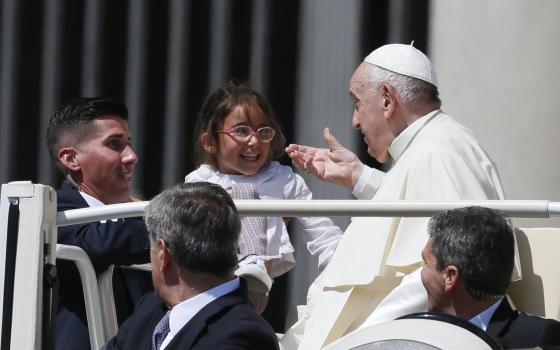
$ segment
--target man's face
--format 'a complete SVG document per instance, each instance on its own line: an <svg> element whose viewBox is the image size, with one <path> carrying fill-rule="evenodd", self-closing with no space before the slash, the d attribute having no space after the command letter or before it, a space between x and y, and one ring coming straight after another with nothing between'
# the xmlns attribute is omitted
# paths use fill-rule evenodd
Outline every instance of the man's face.
<svg viewBox="0 0 560 350"><path fill-rule="evenodd" d="M428 311L437 312L445 312L449 305L448 295L445 292L445 283L443 271L437 271L437 262L436 257L433 255L431 243L431 237L426 244L422 252L422 258L424 262L424 265L421 272L421 279L428 296L428 306L427 304Z"/></svg>
<svg viewBox="0 0 560 350"><path fill-rule="evenodd" d="M134 167L138 159L131 147L128 126L126 121L113 115L92 121L87 127L92 131L84 141L79 141L75 147L77 160L82 181L82 190L107 204L119 203L129 201L131 185Z"/></svg>
<svg viewBox="0 0 560 350"><path fill-rule="evenodd" d="M379 95L379 91L374 91L370 81L366 78L370 68L367 63L362 63L356 70L350 81L349 88L349 93L353 100L355 107L352 119L352 127L359 129L364 136L364 140L368 146L368 153L378 161L383 163L390 159L388 149L394 138L387 124L383 109L384 97Z"/></svg>

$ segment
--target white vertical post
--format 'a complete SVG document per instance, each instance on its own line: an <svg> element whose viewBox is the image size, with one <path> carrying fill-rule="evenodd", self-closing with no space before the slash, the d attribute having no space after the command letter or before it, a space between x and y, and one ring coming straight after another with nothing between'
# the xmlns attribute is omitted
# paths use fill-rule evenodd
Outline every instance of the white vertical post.
<svg viewBox="0 0 560 350"><path fill-rule="evenodd" d="M0 307L2 311L2 317L0 327L2 331L2 345L14 349L39 349L43 347L42 331L43 313L43 275L45 263L55 264L56 222L56 193L52 188L41 185L34 185L29 182L16 182L2 185L0 211L0 256L2 260L0 276ZM8 226L15 229L8 232ZM12 214L8 214L11 208Z"/></svg>

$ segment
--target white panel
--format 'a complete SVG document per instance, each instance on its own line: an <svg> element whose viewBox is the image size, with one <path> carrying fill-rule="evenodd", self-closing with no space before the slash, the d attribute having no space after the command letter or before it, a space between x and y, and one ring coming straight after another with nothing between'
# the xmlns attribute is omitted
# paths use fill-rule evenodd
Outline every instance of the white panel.
<svg viewBox="0 0 560 350"><path fill-rule="evenodd" d="M560 67L557 62L560 51L560 2L555 0L496 0L492 1L480 0L463 1L457 0L433 0L431 8L430 55L434 62L438 74L444 110L473 130L498 167L508 199L546 199L555 200L560 198L560 165L558 153L560 149L560 97ZM541 220L518 223L525 225L549 226L560 223L559 219L551 219L544 224Z"/></svg>
<svg viewBox="0 0 560 350"><path fill-rule="evenodd" d="M319 0L304 0L300 2L301 9L299 22L300 28L300 37L297 74L298 78L295 122L295 142L316 147L325 147L322 130L327 126L340 142L350 149L357 149L358 140L357 133L351 126L353 106L348 93L348 84L352 74L359 62L360 16L361 3L355 1ZM316 260L312 258L296 232L292 232L292 242L295 248L296 267L290 276L291 280L289 294L288 311L293 312L296 304L305 304L307 288L318 272ZM350 190L316 180L304 173L303 176L312 191L315 199L344 199L351 198ZM348 222L346 219L335 220L344 229ZM289 319L287 323L291 324L294 319Z"/></svg>

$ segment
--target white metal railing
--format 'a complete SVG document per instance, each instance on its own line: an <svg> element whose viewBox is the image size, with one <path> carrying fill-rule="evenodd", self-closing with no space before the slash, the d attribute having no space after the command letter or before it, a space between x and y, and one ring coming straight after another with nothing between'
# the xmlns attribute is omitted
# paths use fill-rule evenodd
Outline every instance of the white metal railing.
<svg viewBox="0 0 560 350"><path fill-rule="evenodd" d="M74 262L79 272L83 288L85 305L91 348L94 349L99 349L105 344L106 339L104 326L106 322L102 317L100 298L100 293L95 272L90 260L84 250L78 247L69 245L57 244L56 249L56 253L57 259L69 260ZM110 294L112 297L112 290Z"/></svg>
<svg viewBox="0 0 560 350"><path fill-rule="evenodd" d="M477 205L502 210L509 216L521 218L544 218L556 216L560 216L560 202L554 202L546 200L493 200L477 201L473 200L440 202L426 201L384 201L362 200L236 200L235 203L241 215L250 216L313 216L394 217L428 217L439 211L456 208ZM117 204L90 208L76 209L57 213L57 226L63 226L107 219L143 216L148 201Z"/></svg>
<svg viewBox="0 0 560 350"><path fill-rule="evenodd" d="M560 203L546 200L496 200L476 201L472 200L440 202L418 201L383 201L361 200L234 200L241 215L252 216L327 216L382 217L428 217L439 211L469 206L481 206L501 210L511 217L526 218L543 218L560 216ZM97 278L89 260L84 251L76 247L65 246L58 244L57 249L58 258L74 260L78 267L84 288L85 301L92 348L98 348L94 344L102 344L117 333L117 327L115 309L112 294L112 267ZM111 219L143 216L148 202L144 201L109 205L70 210L57 213L57 227ZM149 270L149 264L137 266L129 267Z"/></svg>
<svg viewBox="0 0 560 350"><path fill-rule="evenodd" d="M103 324L103 329L105 337L105 342L109 341L113 337L115 336L118 330L118 324L113 289L113 274L115 266L111 264L107 269L98 275L97 279L99 291L100 308Z"/></svg>

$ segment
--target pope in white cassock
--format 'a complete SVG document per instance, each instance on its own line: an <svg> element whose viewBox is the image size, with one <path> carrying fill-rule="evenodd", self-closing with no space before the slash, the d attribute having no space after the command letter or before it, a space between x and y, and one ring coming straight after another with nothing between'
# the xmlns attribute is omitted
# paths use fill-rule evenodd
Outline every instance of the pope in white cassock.
<svg viewBox="0 0 560 350"><path fill-rule="evenodd" d="M504 195L495 166L479 144L471 131L442 112L434 69L428 57L411 45L392 44L380 47L365 58L353 74L349 86L349 92L355 104L351 125L361 131L368 146L368 153L380 162L394 161L391 169L386 173L367 167L350 151L340 145L327 128L324 133L329 150L297 145L290 145L285 149L296 166L324 180L348 187L358 199L391 200L425 200L434 201L504 199ZM280 344L287 349L318 349L355 330L374 324L391 320L406 314L426 310L427 296L420 279L421 252L427 240L427 218L398 218L354 218L344 234L330 263L309 288L307 305L298 307L298 320L286 333ZM516 258L516 277L520 270Z"/></svg>

